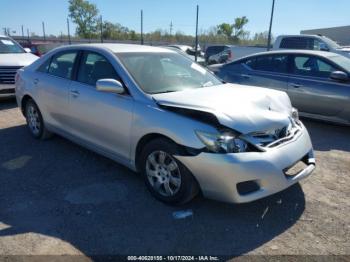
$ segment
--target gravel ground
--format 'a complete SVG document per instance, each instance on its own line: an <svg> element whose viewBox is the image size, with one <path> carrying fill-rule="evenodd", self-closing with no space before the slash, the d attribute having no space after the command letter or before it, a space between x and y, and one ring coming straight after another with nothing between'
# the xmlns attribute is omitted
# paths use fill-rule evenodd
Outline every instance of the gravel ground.
<svg viewBox="0 0 350 262"><path fill-rule="evenodd" d="M57 136L47 141L38 141L33 139L26 130L25 122L14 101L0 101L0 255L43 255L76 254L85 256L122 254L129 255L151 255L170 254L175 255L194 254L223 255L230 257L244 254L265 255L350 255L350 128L303 120L311 135L316 153L317 169L308 179L278 194L249 204L231 205L208 200L199 197L189 204L179 207L169 207L155 200L148 192L139 176L114 162L98 155ZM193 215L181 220L174 219L173 212L181 210L192 210Z"/></svg>

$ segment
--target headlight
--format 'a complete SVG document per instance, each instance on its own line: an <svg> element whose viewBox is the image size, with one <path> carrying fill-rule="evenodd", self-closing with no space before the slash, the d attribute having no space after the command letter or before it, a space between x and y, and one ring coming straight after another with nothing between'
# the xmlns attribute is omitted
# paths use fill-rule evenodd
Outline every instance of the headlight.
<svg viewBox="0 0 350 262"><path fill-rule="evenodd" d="M207 147L209 151L217 153L234 153L245 152L247 148L247 143L244 141L238 138L236 138L235 134L228 132L214 134L212 133L208 133L200 131L195 131L196 134L203 144Z"/></svg>
<svg viewBox="0 0 350 262"><path fill-rule="evenodd" d="M299 119L299 114L297 109L293 107L292 109L291 116L292 117L294 121L298 123Z"/></svg>

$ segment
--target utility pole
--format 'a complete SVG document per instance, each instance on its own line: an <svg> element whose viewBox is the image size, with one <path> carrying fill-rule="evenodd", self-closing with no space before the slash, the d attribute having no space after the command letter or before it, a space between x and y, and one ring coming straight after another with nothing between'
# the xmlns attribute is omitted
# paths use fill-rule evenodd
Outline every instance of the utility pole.
<svg viewBox="0 0 350 262"><path fill-rule="evenodd" d="M141 45L145 44L144 43L143 32L143 10L141 10Z"/></svg>
<svg viewBox="0 0 350 262"><path fill-rule="evenodd" d="M170 37L172 35L173 25L172 21L171 20L170 27Z"/></svg>
<svg viewBox="0 0 350 262"><path fill-rule="evenodd" d="M197 4L196 20L196 29L195 44L195 62L197 62L198 50L198 19L199 11L199 7Z"/></svg>
<svg viewBox="0 0 350 262"><path fill-rule="evenodd" d="M30 40L30 35L28 27L27 29L27 33L28 43Z"/></svg>
<svg viewBox="0 0 350 262"><path fill-rule="evenodd" d="M46 41L45 29L45 25L43 21L42 23L43 37L44 41Z"/></svg>
<svg viewBox="0 0 350 262"><path fill-rule="evenodd" d="M24 29L23 25L21 27L22 37L24 40Z"/></svg>
<svg viewBox="0 0 350 262"><path fill-rule="evenodd" d="M102 14L100 17L100 35L101 43L103 43L103 25Z"/></svg>
<svg viewBox="0 0 350 262"><path fill-rule="evenodd" d="M272 27L273 20L274 10L275 4L275 0L271 0L273 1L272 4L271 16L270 20L269 31L268 36L267 51L270 51L271 41L271 37L272 39L271 35Z"/></svg>
<svg viewBox="0 0 350 262"><path fill-rule="evenodd" d="M71 44L70 28L69 22L69 18L67 18L67 26L68 36L69 44Z"/></svg>

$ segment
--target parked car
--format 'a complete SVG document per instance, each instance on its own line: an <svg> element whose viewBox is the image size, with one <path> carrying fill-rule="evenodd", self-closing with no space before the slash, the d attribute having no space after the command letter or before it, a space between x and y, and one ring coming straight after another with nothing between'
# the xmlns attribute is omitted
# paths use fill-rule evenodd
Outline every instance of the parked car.
<svg viewBox="0 0 350 262"><path fill-rule="evenodd" d="M206 64L210 65L213 64L225 63L228 59L230 54L230 46L228 45L215 45L207 47L207 48L205 52L205 58Z"/></svg>
<svg viewBox="0 0 350 262"><path fill-rule="evenodd" d="M311 174L315 167L312 145L307 130L298 118L298 114L292 107L286 92L257 88L249 88L223 83L207 70L186 57L168 49L146 46L118 44L92 44L62 47L48 53L26 68L19 70L16 91L17 102L27 120L28 129L34 137L40 139L47 138L52 133L57 133L125 165L135 171L141 172L150 191L156 198L167 203L183 203L189 201L201 190L205 197L223 201L239 203L252 201L275 193L284 189Z"/></svg>
<svg viewBox="0 0 350 262"><path fill-rule="evenodd" d="M0 35L0 97L9 97L14 96L15 90L15 77L17 70L21 68L30 64L38 58L37 56L30 54L30 50L24 49L15 41L11 38L7 36Z"/></svg>
<svg viewBox="0 0 350 262"><path fill-rule="evenodd" d="M250 46L246 46L224 45L216 45L214 46L209 46L207 49L205 57L208 65L224 63L228 63L245 56L252 54L266 51L267 49L266 47Z"/></svg>
<svg viewBox="0 0 350 262"><path fill-rule="evenodd" d="M31 53L39 57L43 55L49 51L62 45L63 44L58 43L54 43L38 42L31 43L33 42L29 43L24 43L20 45L25 48L29 48L31 51Z"/></svg>
<svg viewBox="0 0 350 262"><path fill-rule="evenodd" d="M288 51L275 51L262 53L246 57L225 65L212 66L210 69L226 82L237 83L245 85L265 87L287 92L294 107L298 108L302 115L308 117L344 124L350 124L350 59L334 53L317 51L309 51L292 50Z"/></svg>
<svg viewBox="0 0 350 262"><path fill-rule="evenodd" d="M350 58L350 47L342 47L332 40L331 39L321 35L282 35L278 36L273 46L273 50L284 49L292 49L309 50L324 51L336 53L344 56Z"/></svg>
<svg viewBox="0 0 350 262"><path fill-rule="evenodd" d="M171 46L166 46L164 47L173 50L182 54L189 57L191 60L195 61L195 51L192 47L183 45L169 45ZM197 63L204 66L205 65L206 65L202 52L199 50L197 54Z"/></svg>

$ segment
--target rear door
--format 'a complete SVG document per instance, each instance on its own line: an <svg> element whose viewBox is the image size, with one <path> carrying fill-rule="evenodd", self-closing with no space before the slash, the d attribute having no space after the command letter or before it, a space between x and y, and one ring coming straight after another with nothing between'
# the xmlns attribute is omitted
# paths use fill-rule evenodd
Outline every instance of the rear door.
<svg viewBox="0 0 350 262"><path fill-rule="evenodd" d="M226 79L222 75L223 80L230 82L237 82L241 84L255 86L270 88L283 91L287 91L288 75L288 55L281 54L283 55L264 55L256 56L241 60L242 61L238 63L234 63L227 65L226 70Z"/></svg>
<svg viewBox="0 0 350 262"><path fill-rule="evenodd" d="M60 52L54 55L42 64L38 69L33 83L36 87L38 97L37 102L46 122L60 129L69 129L68 118L69 120L68 97L74 65L76 62L78 51L73 50Z"/></svg>
<svg viewBox="0 0 350 262"><path fill-rule="evenodd" d="M98 150L101 150L106 153L111 153L121 158L121 160L129 158L130 146L130 132L133 110L134 100L128 93L122 94L107 93L96 90L96 82L100 79L115 79L121 81L119 76L110 62L106 57L99 53L90 51L84 51L80 60L80 65L75 79L71 84L69 93L72 134L76 137L93 146Z"/></svg>
<svg viewBox="0 0 350 262"><path fill-rule="evenodd" d="M321 57L310 55L301 55L297 54L292 57L291 66L291 72L288 85L288 93L294 106L302 112L327 116L336 116L344 109L344 105L348 102L348 98L343 95L349 88L349 84L335 81L330 78L331 72L341 70L343 70L331 62Z"/></svg>

